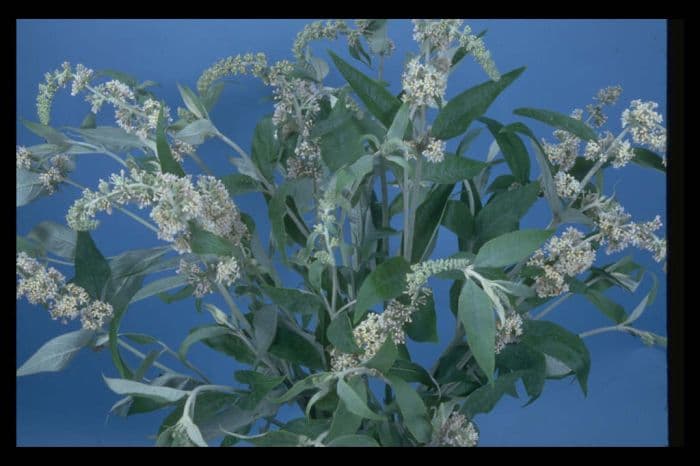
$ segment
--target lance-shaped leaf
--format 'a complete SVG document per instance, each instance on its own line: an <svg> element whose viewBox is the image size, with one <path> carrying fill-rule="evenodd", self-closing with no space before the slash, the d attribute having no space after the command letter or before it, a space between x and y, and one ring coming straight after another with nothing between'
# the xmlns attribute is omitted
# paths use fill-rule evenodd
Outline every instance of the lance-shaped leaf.
<svg viewBox="0 0 700 466"><path fill-rule="evenodd" d="M188 392L183 390L176 389L169 387L149 385L134 381L123 379L109 378L103 376L103 378L111 390L118 394L136 396L152 399L159 402L175 402L187 396Z"/></svg>
<svg viewBox="0 0 700 466"><path fill-rule="evenodd" d="M518 229L519 221L532 206L535 202L540 188L539 183L533 182L519 188L496 195L479 211L475 218L475 228L480 244L484 242L508 232Z"/></svg>
<svg viewBox="0 0 700 466"><path fill-rule="evenodd" d="M201 145L207 138L216 134L216 129L209 119L199 119L189 124L175 134L175 138L189 144L196 145Z"/></svg>
<svg viewBox="0 0 700 466"><path fill-rule="evenodd" d="M77 242L77 232L63 225L50 221L44 221L33 228L27 236L27 238L34 241L43 247L47 251L64 258L73 259L75 255L75 250Z"/></svg>
<svg viewBox="0 0 700 466"><path fill-rule="evenodd" d="M347 410L356 415L366 419L382 421L385 418L373 412L362 399L358 393L346 382L341 377L337 383L337 393L340 400L344 403Z"/></svg>
<svg viewBox="0 0 700 466"><path fill-rule="evenodd" d="M502 131L504 127L501 123L486 117L478 119L485 124L495 139L512 173L517 181L522 184L529 182L530 174L530 159L526 148L523 142L515 133L507 131Z"/></svg>
<svg viewBox="0 0 700 466"><path fill-rule="evenodd" d="M406 285L406 274L410 272L410 265L401 257L394 257L382 263L372 272L366 277L359 289L355 306L355 313L361 317L367 309L379 302L388 300L396 297L404 292ZM356 316L355 321L360 321Z"/></svg>
<svg viewBox="0 0 700 466"><path fill-rule="evenodd" d="M464 132L475 119L482 116L499 94L513 82L526 69L522 67L502 75L500 81L488 81L467 90L450 100L442 109L436 118L431 130L431 136L440 139L450 139Z"/></svg>
<svg viewBox="0 0 700 466"><path fill-rule="evenodd" d="M451 184L477 176L480 172L488 166L486 163L451 154L445 154L444 160L437 163L424 163L423 168L423 177L427 180L442 184Z"/></svg>
<svg viewBox="0 0 700 466"><path fill-rule="evenodd" d="M329 51L332 59L340 72L371 113L388 128L390 127L396 113L399 109L401 105L401 101L390 93L386 88L376 81L370 78L346 62L334 53Z"/></svg>
<svg viewBox="0 0 700 466"><path fill-rule="evenodd" d="M429 194L423 203L418 206L415 213L415 222L413 242L411 257L411 263L417 263L429 256L430 252L434 246L440 224L446 208L448 199L454 187L451 183L444 185L440 185Z"/></svg>
<svg viewBox="0 0 700 466"><path fill-rule="evenodd" d="M45 188L39 173L33 172L19 167L16 171L16 207L20 207L26 205L36 198L46 193Z"/></svg>
<svg viewBox="0 0 700 466"><path fill-rule="evenodd" d="M425 443L431 439L432 427L428 419L428 414L427 409L420 395L406 382L402 379L391 375L387 377L390 382L395 394L397 403L405 424L408 429L418 442Z"/></svg>
<svg viewBox="0 0 700 466"><path fill-rule="evenodd" d="M79 330L61 335L52 339L41 347L18 369L16 374L18 377L43 372L55 372L64 369L83 347L89 344L92 339L94 332L86 330Z"/></svg>
<svg viewBox="0 0 700 466"><path fill-rule="evenodd" d="M504 234L488 241L480 248L474 261L474 267L504 267L508 265L514 264L528 257L548 239L552 236L555 230L536 230L520 230Z"/></svg>
<svg viewBox="0 0 700 466"><path fill-rule="evenodd" d="M102 299L103 291L111 275L111 270L109 264L101 253L97 248L89 233L81 230L77 235L77 239L75 255L75 275L73 282L83 288L95 299Z"/></svg>
<svg viewBox="0 0 700 466"><path fill-rule="evenodd" d="M486 293L471 280L466 280L459 297L458 310L458 315L464 327L468 343L477 364L492 382L495 368L495 336L496 332L495 319L491 301Z"/></svg>
<svg viewBox="0 0 700 466"><path fill-rule="evenodd" d="M664 173L666 172L666 168L663 161L662 157L655 153L647 149L641 148L634 148L633 151L635 155L631 161L643 167L652 168Z"/></svg>
<svg viewBox="0 0 700 466"><path fill-rule="evenodd" d="M156 130L156 145L158 158L163 172L173 174L179 177L184 177L185 173L179 163L174 159L165 133L166 125L165 119L163 113L164 104L162 104L159 112Z"/></svg>
<svg viewBox="0 0 700 466"><path fill-rule="evenodd" d="M179 84L177 84L178 89L185 104L188 110L198 118L201 119L209 119L208 113L204 104L194 92L186 86L182 86Z"/></svg>
<svg viewBox="0 0 700 466"><path fill-rule="evenodd" d="M597 140L597 136L594 130L582 121L557 112L542 109L526 108L519 108L512 111L517 115L528 117L542 122L548 125L568 132L586 141L593 141Z"/></svg>
<svg viewBox="0 0 700 466"><path fill-rule="evenodd" d="M328 339L333 345L337 349L345 353L358 353L361 351L354 339L352 326L347 314L343 313L332 321L328 327L327 332Z"/></svg>

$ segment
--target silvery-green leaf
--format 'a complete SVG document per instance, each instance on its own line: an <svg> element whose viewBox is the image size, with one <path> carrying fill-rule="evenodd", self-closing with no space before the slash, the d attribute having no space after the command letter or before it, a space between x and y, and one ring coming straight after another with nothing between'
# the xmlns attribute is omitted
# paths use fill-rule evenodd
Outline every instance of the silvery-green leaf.
<svg viewBox="0 0 700 466"><path fill-rule="evenodd" d="M555 112L547 110L530 108L518 108L513 111L515 114L535 119L551 126L568 132L584 140L591 141L597 140L597 136L593 129L580 120Z"/></svg>
<svg viewBox="0 0 700 466"><path fill-rule="evenodd" d="M22 122L30 131L46 140L47 143L58 146L61 148L67 148L68 144L68 140L65 135L64 135L55 129L49 126L33 122L26 120L22 120Z"/></svg>
<svg viewBox="0 0 700 466"><path fill-rule="evenodd" d="M489 379L493 380L495 364L495 342L496 328L494 314L489 296L471 280L466 280L459 297L458 315L467 336L467 341L477 363Z"/></svg>
<svg viewBox="0 0 700 466"><path fill-rule="evenodd" d="M46 192L40 178L40 174L22 168L18 168L16 171L16 207L20 207L25 205Z"/></svg>
<svg viewBox="0 0 700 466"><path fill-rule="evenodd" d="M79 330L61 335L52 339L37 350L17 371L16 376L23 376L43 372L55 372L64 369L75 356L79 350L86 346L92 339L94 332L86 330Z"/></svg>
<svg viewBox="0 0 700 466"><path fill-rule="evenodd" d="M120 395L127 395L138 396L152 399L156 401L167 402L175 402L188 395L187 391L166 387L153 386L130 380L124 379L110 378L102 376L111 390Z"/></svg>
<svg viewBox="0 0 700 466"><path fill-rule="evenodd" d="M480 248L474 262L474 267L502 267L516 263L528 257L546 241L554 232L554 230L522 230L506 233L488 241Z"/></svg>
<svg viewBox="0 0 700 466"><path fill-rule="evenodd" d="M565 364L559 360L544 353L545 360L546 368L545 367L547 377L562 377L572 373L572 370Z"/></svg>
<svg viewBox="0 0 700 466"><path fill-rule="evenodd" d="M27 238L33 240L40 245L47 251L64 258L73 259L75 255L75 251L77 240L77 232L63 225L50 221L44 221L33 228L27 236Z"/></svg>
<svg viewBox="0 0 700 466"><path fill-rule="evenodd" d="M277 311L275 307L271 305L266 305L254 311L253 316L253 325L256 348L262 353L267 352L276 335L277 323Z"/></svg>
<svg viewBox="0 0 700 466"><path fill-rule="evenodd" d="M131 300L131 304L157 294L167 291L186 285L188 283L186 275L175 275L168 277L162 278L149 283L142 288L135 294Z"/></svg>
<svg viewBox="0 0 700 466"><path fill-rule="evenodd" d="M651 275L653 281L652 288L629 315L625 321L620 325L628 325L632 323L638 319L642 314L647 307L654 301L656 294L658 286L658 281L655 275Z"/></svg>
<svg viewBox="0 0 700 466"><path fill-rule="evenodd" d="M215 135L216 129L209 119L200 119L189 124L181 130L176 133L174 137L186 143L194 145L199 145L203 143L207 137Z"/></svg>
<svg viewBox="0 0 700 466"><path fill-rule="evenodd" d="M200 100L187 86L181 86L180 84L176 84L179 90L184 103L189 111L194 114L197 118L202 119L208 119L209 117L206 109L204 104Z"/></svg>
<svg viewBox="0 0 700 466"><path fill-rule="evenodd" d="M338 379L337 388L338 397L340 398L345 405L346 409L354 414L363 418L382 421L384 417L374 413L360 397L356 391L342 379Z"/></svg>
<svg viewBox="0 0 700 466"><path fill-rule="evenodd" d="M114 152L120 152L132 149L141 149L144 145L140 138L123 130L122 128L109 126L100 126L92 129L82 129L78 128L73 130L79 133L86 142L99 146L103 146L108 149Z"/></svg>

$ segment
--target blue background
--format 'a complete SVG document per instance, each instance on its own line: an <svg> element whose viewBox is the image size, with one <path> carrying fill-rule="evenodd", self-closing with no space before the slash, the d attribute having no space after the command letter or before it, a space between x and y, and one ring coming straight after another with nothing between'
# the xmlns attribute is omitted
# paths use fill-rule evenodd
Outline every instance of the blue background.
<svg viewBox="0 0 700 466"><path fill-rule="evenodd" d="M293 38L307 21L297 20L185 20L76 21L22 20L17 22L17 116L36 121L35 103L36 89L45 72L59 67L64 60L98 69L110 68L162 83L155 91L174 109L181 104L176 82L194 88L199 74L219 58L249 51L264 51L272 61L290 57ZM502 73L526 64L527 70L491 107L486 115L507 123L515 120L511 110L525 105L567 113L588 103L599 88L615 84L623 85L622 101L609 111L611 131L619 130L619 115L632 99L655 100L665 109L666 81L666 23L660 20L581 21L577 20L481 20L469 22L476 32L488 27L486 43ZM644 346L628 334L608 333L586 339L592 358L588 398L584 398L578 386L568 380L548 382L542 397L532 405L522 409L525 399L504 398L492 412L475 418L481 432L481 445L663 445L667 444L666 350ZM118 397L107 389L100 375L117 376L107 352L83 351L64 372L17 378L17 445L151 445L163 413L147 414L125 419L106 415ZM211 117L220 130L249 149L255 122L273 110L268 89L252 78L243 78L227 86ZM165 306L156 298L134 304L123 321L122 330L152 334L176 349L191 326L209 323L209 316L195 313L191 299ZM659 213L665 221L665 179L662 174L635 165L606 175L607 193L615 189L622 203L637 220L649 220ZM22 300L17 306L17 367L48 339L77 327L77 322L67 328L49 318L45 311ZM160 244L152 234L123 215L101 216L102 226L92 235L106 257L128 250ZM78 193L69 186L18 210L17 234L25 235L40 221L51 220L65 224L64 215ZM452 335L454 321L448 309L446 282L434 282L441 344L410 344L415 360L428 366ZM609 324L591 304L576 296L549 315L552 320L578 332ZM392 21L388 30L398 49L386 62L384 75L398 94L405 53L416 49L411 37L412 26L408 20ZM665 274L647 253L626 251L661 277L657 299L636 325L665 336L666 304ZM231 360L197 346L190 352L193 361L217 383L232 383L233 366ZM78 126L90 107L64 90L55 100L52 126ZM72 178L95 188L98 179L118 169L114 162L100 155L83 155ZM487 79L485 74L468 58L450 78L448 97ZM218 175L234 171L224 156L231 151L218 141L206 142L199 153ZM254 216L259 229L266 235L269 228L261 196L252 194L236 198L241 209ZM523 221L523 227L543 227L550 219L545 205L540 201ZM646 292L650 284L647 278L635 296L616 290L607 294L631 310ZM351 61L341 40L334 44L315 42L312 49L321 57L329 47ZM456 250L454 235L443 234L434 256L448 255ZM483 132L468 154L483 161L490 140ZM26 146L41 142L17 122L17 143ZM551 128L528 121L539 136L551 139ZM333 68L326 82L336 87L344 82ZM98 124L112 124L108 109L98 118ZM606 257L601 250L598 263L608 263L622 256ZM193 164L185 166L189 172L199 172ZM60 268L69 278L71 270Z"/></svg>

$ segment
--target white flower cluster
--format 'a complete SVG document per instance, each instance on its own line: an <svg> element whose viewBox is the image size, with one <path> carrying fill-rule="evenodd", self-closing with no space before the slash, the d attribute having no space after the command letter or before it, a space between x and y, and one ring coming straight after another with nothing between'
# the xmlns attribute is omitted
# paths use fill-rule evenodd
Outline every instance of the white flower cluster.
<svg viewBox="0 0 700 466"><path fill-rule="evenodd" d="M584 239L584 234L573 227L569 227L560 237L552 237L545 246L544 250L540 249L535 252L526 265L539 267L543 270L543 274L536 277L534 288L539 297L557 296L568 291L569 287L565 281L565 277L574 277L587 270L594 264L596 253L590 242Z"/></svg>
<svg viewBox="0 0 700 466"><path fill-rule="evenodd" d="M424 304L430 290L422 290L416 298L409 304L405 304L395 299L390 301L382 314L370 313L353 331L353 336L356 343L361 350L360 355L348 354L344 353L335 348L331 349L331 366L334 371L339 371L358 366L362 363L371 359L377 352L388 338L392 338L396 345L405 343L405 335L404 326L412 321L412 315L419 306Z"/></svg>
<svg viewBox="0 0 700 466"><path fill-rule="evenodd" d="M423 285L427 282L430 277L443 272L454 270L462 270L468 267L470 263L469 259L457 258L444 258L442 259L430 260L415 264L411 266L411 272L406 276L407 286L406 294L411 298L412 302L419 296L423 289Z"/></svg>
<svg viewBox="0 0 700 466"><path fill-rule="evenodd" d="M479 435L473 423L468 420L465 416L456 412L452 412L439 429L434 430L432 444L441 446L454 447L473 447L477 445L479 439Z"/></svg>
<svg viewBox="0 0 700 466"><path fill-rule="evenodd" d="M148 206L153 206L150 216L159 227L158 238L173 242L179 252L189 252L188 238L190 221L194 221L206 230L229 239L237 245L247 234L247 228L241 219L238 209L231 199L223 183L214 177L200 175L196 185L192 183L191 176L181 178L167 173L151 173L134 168L127 176L123 170L118 174L112 174L109 182L100 180L97 193L85 188L82 197L72 205L67 215L67 221L70 227L76 230L88 230L96 228L98 223L94 218L99 211L111 212L112 207L129 203L135 203L142 209Z"/></svg>
<svg viewBox="0 0 700 466"><path fill-rule="evenodd" d="M348 40L351 46L359 41L359 31L352 31L344 21L316 21L306 25L297 35L293 44L292 52L297 60L303 60L305 55L306 48L310 42L323 39L336 40L339 34L349 34Z"/></svg>
<svg viewBox="0 0 700 466"><path fill-rule="evenodd" d="M194 287L193 295L198 298L200 298L212 292L211 283L206 274L197 264L196 262L181 259L176 274L185 276L189 284Z"/></svg>
<svg viewBox="0 0 700 466"><path fill-rule="evenodd" d="M445 156L446 142L442 140L433 138L432 137L428 139L427 145L422 154L427 160L433 163L439 163L443 161Z"/></svg>
<svg viewBox="0 0 700 466"><path fill-rule="evenodd" d="M599 230L603 237L603 242L607 244L606 254L610 254L621 251L632 246L651 252L658 263L666 258L666 240L658 237L653 233L663 226L658 214L652 221L638 223L631 221L631 217L619 203L610 198L599 200L593 210L593 217Z"/></svg>
<svg viewBox="0 0 700 466"><path fill-rule="evenodd" d="M595 103L586 105L586 110L589 115L589 121L591 121L594 126L601 127L607 121L607 117L603 111L604 106L613 105L618 99L622 92L622 87L618 85L616 86L610 86L598 91L597 95L594 97Z"/></svg>
<svg viewBox="0 0 700 466"><path fill-rule="evenodd" d="M73 168L73 162L70 157L64 154L57 154L41 157L37 156L24 146L16 146L16 168L20 169L29 170L39 174L39 180L46 191L50 194L54 193L58 185L63 182L67 175Z"/></svg>
<svg viewBox="0 0 700 466"><path fill-rule="evenodd" d="M567 172L574 166L581 142L579 138L568 132L561 130L555 130L553 134L559 140L559 144L550 144L543 139L542 143L544 151L551 163L559 168L559 170Z"/></svg>
<svg viewBox="0 0 700 466"><path fill-rule="evenodd" d="M264 53L256 53L258 54L246 53L248 54L232 56L222 59L203 72L197 83L197 88L200 95L206 95L211 85L218 80L228 76L232 76L249 74L265 80L268 70L268 66L267 59Z"/></svg>
<svg viewBox="0 0 700 466"><path fill-rule="evenodd" d="M645 145L654 150L661 152L666 152L666 130L661 124L663 120L662 115L655 111L659 104L650 101L646 102L639 100L633 100L628 108L622 114L622 128L629 128L634 142L638 144Z"/></svg>
<svg viewBox="0 0 700 466"><path fill-rule="evenodd" d="M558 196L564 198L575 198L581 190L580 182L575 178L569 174L563 171L558 171L554 177L555 188Z"/></svg>
<svg viewBox="0 0 700 466"><path fill-rule="evenodd" d="M522 330L523 321L522 317L516 312L510 312L506 317L505 321L502 324L499 319L496 324L496 330L495 353L498 354L509 344L516 343L521 335L523 334L523 328Z"/></svg>
<svg viewBox="0 0 700 466"><path fill-rule="evenodd" d="M451 44L462 36L461 28L463 21L456 19L426 20L421 19L412 20L414 25L413 34L413 39L420 44L427 43L433 48L445 50L449 48Z"/></svg>
<svg viewBox="0 0 700 466"><path fill-rule="evenodd" d="M83 328L89 330L96 330L102 327L105 322L114 313L111 305L98 300L92 300L86 291L80 286L70 283L66 284L65 278L60 272L53 268L47 268L36 260L25 253L21 252L16 255L16 265L17 275L20 279L17 286L16 298L26 297L31 304L40 304L48 307L49 313L54 320L60 319L64 323L79 317Z"/></svg>
<svg viewBox="0 0 700 466"><path fill-rule="evenodd" d="M36 98L37 114L41 123L47 126L50 122L50 116L52 104L55 96L59 89L65 88L70 81L75 78L77 82L73 82L73 89L78 91L84 87L92 76L93 72L79 64L74 75L69 62L63 62L61 68L45 74L45 82L39 84L39 91Z"/></svg>
<svg viewBox="0 0 700 466"><path fill-rule="evenodd" d="M606 131L601 135L597 141L589 141L586 145L584 152L584 156L587 160L598 161L612 160L612 166L616 168L621 168L625 166L634 158L635 154L628 140L616 140L610 132Z"/></svg>
<svg viewBox="0 0 700 466"><path fill-rule="evenodd" d="M216 273L215 276L215 281L227 288L229 287L237 280L241 277L240 267L237 260L233 257L220 259L215 266Z"/></svg>
<svg viewBox="0 0 700 466"><path fill-rule="evenodd" d="M424 64L420 62L420 58L416 57L409 61L402 76L402 84L404 92L402 97L403 101L415 106L426 106L437 108L439 103L444 100L447 83L447 77L445 72L439 70L431 64Z"/></svg>
<svg viewBox="0 0 700 466"><path fill-rule="evenodd" d="M500 79L500 74L493 60L482 39L470 33L471 31L467 25L459 41L461 46L465 48L469 54L473 55L474 59L479 63L486 73L492 80L497 81Z"/></svg>

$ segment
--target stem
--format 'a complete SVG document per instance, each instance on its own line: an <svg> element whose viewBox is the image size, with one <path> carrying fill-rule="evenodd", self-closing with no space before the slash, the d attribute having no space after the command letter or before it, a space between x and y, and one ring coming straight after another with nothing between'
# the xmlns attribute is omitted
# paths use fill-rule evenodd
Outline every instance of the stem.
<svg viewBox="0 0 700 466"><path fill-rule="evenodd" d="M231 311L234 318L245 331L252 335L252 328L248 321L235 303L232 297L227 289L221 283L216 283L218 290L219 290Z"/></svg>
<svg viewBox="0 0 700 466"><path fill-rule="evenodd" d="M537 320L541 319L558 306L573 295L573 293L567 293L560 297L546 308L538 314L532 317L533 320Z"/></svg>
<svg viewBox="0 0 700 466"><path fill-rule="evenodd" d="M118 344L126 350L130 352L141 359L145 359L147 357L143 353L138 350L122 340L118 338ZM154 361L153 366L165 371L169 373L180 375L179 373L162 364L157 361Z"/></svg>
<svg viewBox="0 0 700 466"><path fill-rule="evenodd" d="M74 263L51 258L49 257L45 257L44 259L49 262L51 262L63 265L70 266L74 266Z"/></svg>
<svg viewBox="0 0 700 466"><path fill-rule="evenodd" d="M119 156L103 147L99 147L94 145L79 141L71 141L71 144L87 148L95 151L95 153L107 155L108 156L123 166L128 167L125 161L119 157Z"/></svg>
<svg viewBox="0 0 700 466"><path fill-rule="evenodd" d="M139 109L128 104L124 102L107 96L98 91L94 88L88 84L84 87L94 94L111 103L116 106L119 106L128 110L144 118L148 118L148 115Z"/></svg>
<svg viewBox="0 0 700 466"><path fill-rule="evenodd" d="M200 168L203 172L210 176L214 174L211 171L208 167L199 156L193 153L192 154L188 154L195 162Z"/></svg>

